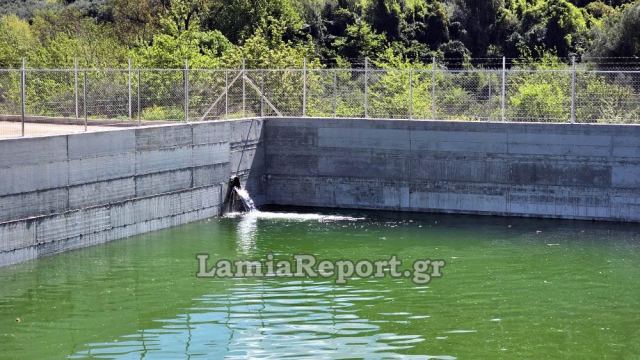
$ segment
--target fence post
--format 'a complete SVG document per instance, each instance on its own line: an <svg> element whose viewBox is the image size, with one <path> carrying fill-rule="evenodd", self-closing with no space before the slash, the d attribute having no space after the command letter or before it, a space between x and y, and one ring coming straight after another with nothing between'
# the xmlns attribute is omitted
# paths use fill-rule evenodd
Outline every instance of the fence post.
<svg viewBox="0 0 640 360"><path fill-rule="evenodd" d="M245 81L246 73L246 62L244 58L243 57L242 64L242 111L243 117L246 117L246 79Z"/></svg>
<svg viewBox="0 0 640 360"><path fill-rule="evenodd" d="M261 72L261 77L260 90L261 96L260 101L261 99L260 106L260 116L263 117L264 117L264 100L265 96L264 91L264 78L265 72L263 69Z"/></svg>
<svg viewBox="0 0 640 360"><path fill-rule="evenodd" d="M506 57L503 56L502 61L502 76L501 97L501 119L502 121L506 121L505 115L506 97Z"/></svg>
<svg viewBox="0 0 640 360"><path fill-rule="evenodd" d="M487 121L491 121L492 109L492 75L493 71L492 70L488 70L488 96L487 117Z"/></svg>
<svg viewBox="0 0 640 360"><path fill-rule="evenodd" d="M78 78L78 59L74 57L74 91L75 111L75 118L78 119L79 117L79 99Z"/></svg>
<svg viewBox="0 0 640 360"><path fill-rule="evenodd" d="M188 59L185 59L184 76L184 114L185 122L189 122L189 68Z"/></svg>
<svg viewBox="0 0 640 360"><path fill-rule="evenodd" d="M333 73L333 115L335 119L337 116L337 70L334 70Z"/></svg>
<svg viewBox="0 0 640 360"><path fill-rule="evenodd" d="M132 65L131 58L129 58L128 61L128 71L127 75L128 85L128 118L130 122L132 119L132 69Z"/></svg>
<svg viewBox="0 0 640 360"><path fill-rule="evenodd" d="M141 103L140 98L141 78L141 73L140 69L137 69L137 118L138 126L142 125L141 124Z"/></svg>
<svg viewBox="0 0 640 360"><path fill-rule="evenodd" d="M365 71L364 78L365 76L364 83L364 112L365 118L368 118L368 71L369 73L368 64L368 58L365 58Z"/></svg>
<svg viewBox="0 0 640 360"><path fill-rule="evenodd" d="M409 71L409 119L413 119L413 69L412 67Z"/></svg>
<svg viewBox="0 0 640 360"><path fill-rule="evenodd" d="M225 70L225 118L228 118L228 89L229 91L228 84L228 70Z"/></svg>
<svg viewBox="0 0 640 360"><path fill-rule="evenodd" d="M20 86L21 88L21 136L24 137L25 135L25 126L26 104L26 61L23 57L22 61L21 76Z"/></svg>
<svg viewBox="0 0 640 360"><path fill-rule="evenodd" d="M576 106L575 102L576 98L576 67L575 56L576 55L572 56L572 69L571 90L571 117L570 119L571 123L575 123L576 119Z"/></svg>
<svg viewBox="0 0 640 360"><path fill-rule="evenodd" d="M303 60L303 101L302 108L303 106L302 112L302 116L304 117L306 116L307 88L307 67L306 56Z"/></svg>
<svg viewBox="0 0 640 360"><path fill-rule="evenodd" d="M432 58L432 91L431 95L432 115L432 119L435 120L436 118L436 60L435 56L433 57Z"/></svg>
<svg viewBox="0 0 640 360"><path fill-rule="evenodd" d="M87 107L88 109L87 88L87 73L85 69L83 72L83 102L84 106L83 107L84 127L85 133L87 130L88 118Z"/></svg>

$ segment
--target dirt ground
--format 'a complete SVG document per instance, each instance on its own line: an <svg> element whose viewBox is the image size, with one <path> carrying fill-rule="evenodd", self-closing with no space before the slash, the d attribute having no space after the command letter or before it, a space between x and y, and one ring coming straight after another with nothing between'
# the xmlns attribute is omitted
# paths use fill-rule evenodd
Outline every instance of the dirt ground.
<svg viewBox="0 0 640 360"><path fill-rule="evenodd" d="M69 134L85 132L85 129L83 125L50 124L44 123L25 123L25 137ZM14 122L0 121L0 139L14 138L21 137L21 128L22 124L19 122ZM116 129L114 127L104 126L92 126L87 126L87 132L110 130Z"/></svg>

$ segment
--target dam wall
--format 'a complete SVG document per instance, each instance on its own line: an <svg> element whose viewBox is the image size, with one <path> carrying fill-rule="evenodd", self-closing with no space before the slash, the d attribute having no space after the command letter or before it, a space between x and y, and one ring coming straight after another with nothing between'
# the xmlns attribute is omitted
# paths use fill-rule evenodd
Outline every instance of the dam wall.
<svg viewBox="0 0 640 360"><path fill-rule="evenodd" d="M220 215L230 176L238 176L260 200L260 170L263 164L262 131L263 119L243 119L239 120L169 125L68 135L5 140L0 141L0 266L7 265L47 255Z"/></svg>
<svg viewBox="0 0 640 360"><path fill-rule="evenodd" d="M595 220L640 221L640 126L622 125L515 123L446 121L342 119L315 119L309 118L277 119L266 119L265 125L267 200L269 204L406 211L457 213Z"/></svg>
<svg viewBox="0 0 640 360"><path fill-rule="evenodd" d="M287 205L335 208L454 213L633 222L640 221L640 126L619 125L514 123L446 121L300 118L254 118L197 123L165 125L80 134L5 140L0 141L0 266L220 215L228 190L229 177L238 176L248 189L257 205Z"/></svg>

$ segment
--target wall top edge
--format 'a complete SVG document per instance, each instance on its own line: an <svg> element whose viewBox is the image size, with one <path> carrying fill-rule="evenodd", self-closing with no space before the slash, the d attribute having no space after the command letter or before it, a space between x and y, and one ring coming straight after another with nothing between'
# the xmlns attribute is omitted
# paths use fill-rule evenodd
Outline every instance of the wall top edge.
<svg viewBox="0 0 640 360"><path fill-rule="evenodd" d="M113 128L93 131L67 134L42 135L8 138L0 138L2 143L48 138L55 138L93 134L103 134L109 132L135 131L141 129L146 129L196 126L217 123L229 123L253 120L267 120L277 122L295 121L312 122L328 121L333 123L346 122L357 122L387 124L403 124L438 125L476 128L480 127L531 128L547 129L552 128L582 130L603 130L640 131L640 124L620 124L598 123L534 122L494 121L441 120L433 119L366 118L348 117L341 118L327 117L303 117L299 116L281 117L266 117L253 117L187 122L152 125L147 125L132 127L123 127L113 126Z"/></svg>
<svg viewBox="0 0 640 360"><path fill-rule="evenodd" d="M580 126L605 127L613 127L640 128L640 123L636 124L591 123L579 123L557 122L539 122L517 121L498 121L494 120L490 121L449 120L431 119L388 118L370 118L348 117L341 117L337 118L331 117L298 117L294 116L288 117L275 117L266 116L258 119L273 120L285 120L326 121L352 121L375 122L397 122L420 123L460 124L473 125L487 124L492 125L515 125L538 126L557 126L576 127Z"/></svg>
<svg viewBox="0 0 640 360"><path fill-rule="evenodd" d="M127 127L114 125L107 129L94 130L85 132L80 132L64 134L40 135L28 135L21 137L0 138L0 143L31 140L38 139L59 138L73 136L79 136L95 134L102 134L116 132L120 132L133 131L147 129L167 128L176 127L190 127L196 125L203 125L216 123L228 123L253 120L262 120L265 118L259 117L248 117L246 118L225 119L217 120L185 122L167 123L154 125L132 126Z"/></svg>

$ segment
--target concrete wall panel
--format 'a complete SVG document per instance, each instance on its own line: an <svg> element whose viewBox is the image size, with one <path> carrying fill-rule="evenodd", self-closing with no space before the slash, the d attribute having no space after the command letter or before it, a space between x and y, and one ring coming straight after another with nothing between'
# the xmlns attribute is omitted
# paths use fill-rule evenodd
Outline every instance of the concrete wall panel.
<svg viewBox="0 0 640 360"><path fill-rule="evenodd" d="M229 143L219 143L199 145L194 145L192 155L192 166L201 166L219 164L224 163L229 161L229 154L230 152Z"/></svg>
<svg viewBox="0 0 640 360"><path fill-rule="evenodd" d="M229 181L230 171L230 162L226 162L220 164L198 167L192 169L193 182L193 186L196 187L205 186L223 183Z"/></svg>
<svg viewBox="0 0 640 360"><path fill-rule="evenodd" d="M55 162L36 164L22 165L18 165L8 168L4 168L0 169L0 196L41 190L58 188L67 186L69 182L69 177L68 162L64 161L55 161Z"/></svg>
<svg viewBox="0 0 640 360"><path fill-rule="evenodd" d="M409 130L383 129L364 129L342 128L321 128L318 129L318 147L367 149L374 148L378 149L401 150L409 151Z"/></svg>
<svg viewBox="0 0 640 360"><path fill-rule="evenodd" d="M135 171L135 153L123 153L113 155L69 160L68 167L69 185L77 185L92 182L96 182L119 178L129 177L134 175Z"/></svg>
<svg viewBox="0 0 640 360"><path fill-rule="evenodd" d="M192 159L192 146L184 146L182 147L176 147L159 150L141 151L136 152L135 163L136 174L143 175L153 173L187 168L191 167Z"/></svg>
<svg viewBox="0 0 640 360"><path fill-rule="evenodd" d="M244 120L230 121L229 123L230 128L230 132L228 140L232 145L236 143L248 143L252 141L257 141L262 138L264 121L261 119L242 119Z"/></svg>
<svg viewBox="0 0 640 360"><path fill-rule="evenodd" d="M143 197L151 195L164 193L187 189L192 187L193 182L191 169L187 169L183 170L179 170L143 175L135 177L135 186L134 188L136 197Z"/></svg>
<svg viewBox="0 0 640 360"><path fill-rule="evenodd" d="M455 131L415 131L410 134L411 142L411 150L419 152L430 151L476 153L507 153L507 137L505 132L483 132Z"/></svg>
<svg viewBox="0 0 640 360"><path fill-rule="evenodd" d="M412 155L410 169L411 173L409 178L413 180L443 180L494 183L508 183L510 176L510 164L504 160L500 159L496 160L489 159L483 160L470 159L466 160L448 159L434 159L423 156L415 151Z"/></svg>
<svg viewBox="0 0 640 360"><path fill-rule="evenodd" d="M136 188L134 179L131 176L126 178L97 182L73 186L68 187L68 209L77 209L106 204L115 203L135 197ZM67 209L58 209L62 211Z"/></svg>
<svg viewBox="0 0 640 360"><path fill-rule="evenodd" d="M190 126L186 125L181 126L169 125L143 128L139 128L135 130L136 150L141 151L157 150L169 148L189 146L193 143L192 130Z"/></svg>
<svg viewBox="0 0 640 360"><path fill-rule="evenodd" d="M68 136L68 159L81 159L93 157L99 157L134 152L136 147L135 129L126 129L120 130L99 132L78 134L73 134Z"/></svg>
<svg viewBox="0 0 640 360"><path fill-rule="evenodd" d="M57 188L53 189L37 191L4 196L0 197L0 222L22 219L24 218L43 215L66 211L69 207L69 196L67 188Z"/></svg>
<svg viewBox="0 0 640 360"><path fill-rule="evenodd" d="M640 189L640 164L622 164L618 165L614 165L612 171L612 185L617 188L627 188Z"/></svg>
<svg viewBox="0 0 640 360"><path fill-rule="evenodd" d="M11 251L15 249L19 249L31 246L36 244L36 228L32 221L16 221L18 222L0 223L0 252L7 251ZM0 260L0 266L3 264Z"/></svg>
<svg viewBox="0 0 640 360"><path fill-rule="evenodd" d="M612 170L610 165L595 163L580 163L564 161L542 161L532 162L526 161L513 161L511 164L510 182L517 185L535 184L546 185L605 187L611 186L612 176Z"/></svg>
<svg viewBox="0 0 640 360"><path fill-rule="evenodd" d="M67 136L52 136L50 137L27 138L15 139L8 139L0 141L0 154L1 158L0 167L0 172L8 168L16 166L23 166L37 164L43 164L62 161L66 161L67 157Z"/></svg>
<svg viewBox="0 0 640 360"><path fill-rule="evenodd" d="M320 155L317 165L317 170L309 169L308 174L317 174L323 176L356 177L361 178L394 179L406 179L410 174L410 162L408 151L403 154L382 152L376 149L367 151L339 152L332 151L324 152L324 155ZM274 162L270 162L270 168L275 167Z"/></svg>
<svg viewBox="0 0 640 360"><path fill-rule="evenodd" d="M193 138L193 145L217 143L228 143L230 139L230 122L226 121L222 122L215 121L217 122L211 122L195 124L192 126Z"/></svg>

